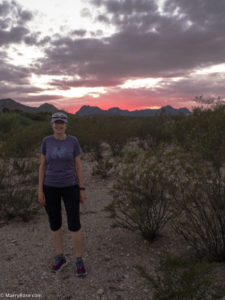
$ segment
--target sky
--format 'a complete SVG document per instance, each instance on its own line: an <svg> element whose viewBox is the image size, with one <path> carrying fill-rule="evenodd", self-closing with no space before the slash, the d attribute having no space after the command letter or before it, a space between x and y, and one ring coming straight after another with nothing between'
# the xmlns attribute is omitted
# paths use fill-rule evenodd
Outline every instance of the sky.
<svg viewBox="0 0 225 300"><path fill-rule="evenodd" d="M176 108L183 107L192 108L195 104L194 100L195 96L212 97L225 97L225 0L72 0L0 0L0 99L9 98L26 105L37 107L44 103L49 103L74 114L83 105L97 106L103 109L114 107L131 110L151 108L158 108L166 105L170 105Z"/></svg>

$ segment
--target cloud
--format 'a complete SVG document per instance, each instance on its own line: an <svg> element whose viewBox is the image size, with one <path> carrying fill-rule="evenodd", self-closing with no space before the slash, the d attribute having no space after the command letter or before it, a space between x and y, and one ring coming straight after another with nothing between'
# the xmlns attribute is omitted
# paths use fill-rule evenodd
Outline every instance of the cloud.
<svg viewBox="0 0 225 300"><path fill-rule="evenodd" d="M224 83L225 79L225 73L212 73L210 74L206 74L202 75L196 74L187 77L178 81L172 81L164 85L161 89L160 93L169 93L170 97L177 98L186 98L193 99L193 95L195 96L204 95L207 97L216 96L214 97L220 96L224 97L225 95Z"/></svg>
<svg viewBox="0 0 225 300"><path fill-rule="evenodd" d="M187 3L191 1L179 1L175 0L167 1L162 15L155 1L145 0L116 0L104 1L94 0L91 4L104 7L106 13L104 18L101 12L96 18L104 23L111 22L116 26L116 32L110 36L101 38L75 37L67 35L59 35L50 42L51 46L45 49L45 58L39 61L40 73L63 75L78 76L82 79L74 83L83 86L90 86L90 81L98 86L102 83L103 77L111 86L111 82L122 82L130 78L161 77L185 76L196 69L224 62L225 36L221 34L222 29L215 33L215 29L220 27L220 20L215 19L219 9L221 18L225 9L225 2L220 0L217 9L211 12L210 0L203 1L208 5L198 0L193 8ZM201 9L205 17L205 21L199 17ZM210 20L206 21L209 13ZM204 23L204 30L201 28Z"/></svg>
<svg viewBox="0 0 225 300"><path fill-rule="evenodd" d="M50 37L40 32L31 31L27 23L34 18L34 14L24 9L17 3L13 1L3 1L0 5L0 45L7 47L12 44L23 43L28 46L39 45L43 51L43 57L34 60L31 68L16 67L8 63L4 52L0 52L0 66L1 70L0 79L8 87L10 82L15 86L23 85L25 91L31 72L37 75L64 76L67 80L50 80L50 87L62 90L67 90L71 87L104 87L106 93L94 99L91 95L81 100L99 103L118 101L123 101L124 105L148 105L151 100L154 105L174 103L185 103L190 106L193 98L200 94L208 94L223 95L225 91L224 84L224 75L220 73L198 75L194 71L218 64L225 63L225 0L214 1L210 0L165 0L163 6L159 6L157 0L90 0L90 6L80 11L83 17L90 18L101 25L102 31L93 32L93 28L76 28L54 34ZM119 87L128 80L140 79L144 78L162 78L161 84L154 89L149 88L141 89L126 89ZM109 34L104 32L104 28L109 25L115 30ZM43 99L41 95L40 98L31 97L34 101Z"/></svg>
<svg viewBox="0 0 225 300"><path fill-rule="evenodd" d="M16 66L13 65L0 60L0 82L4 81L5 82L12 84L16 83L17 84L27 84L29 83L29 79L30 73L29 69L24 67Z"/></svg>
<svg viewBox="0 0 225 300"><path fill-rule="evenodd" d="M17 2L13 1L6 1L4 0L0 5L0 44L1 46L5 46L10 44L21 43L26 38L29 36L30 32L28 28L27 23L32 20L33 16L33 15L30 11L26 10L23 9Z"/></svg>
<svg viewBox="0 0 225 300"><path fill-rule="evenodd" d="M114 87L119 85L123 83L122 82L120 79L116 80L117 79L112 80L103 78L102 79L98 78L97 80L95 79L77 80L52 80L50 83L50 85L56 88L65 90L70 88L73 87L89 87L87 88L94 87L107 87L114 86Z"/></svg>
<svg viewBox="0 0 225 300"><path fill-rule="evenodd" d="M53 103L57 100L62 100L62 96L55 95L51 95L45 94L46 95L41 95L27 96L23 96L17 97L18 100L22 102L36 103L34 102L43 103L41 102L45 103L47 102L49 103L53 102Z"/></svg>
<svg viewBox="0 0 225 300"><path fill-rule="evenodd" d="M81 37L85 36L87 31L83 29L78 29L80 30L75 30L70 33L73 35L80 36Z"/></svg>

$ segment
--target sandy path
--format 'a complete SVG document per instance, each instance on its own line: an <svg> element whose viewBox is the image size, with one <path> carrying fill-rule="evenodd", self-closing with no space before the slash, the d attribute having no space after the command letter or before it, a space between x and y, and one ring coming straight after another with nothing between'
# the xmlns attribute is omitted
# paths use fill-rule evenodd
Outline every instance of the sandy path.
<svg viewBox="0 0 225 300"><path fill-rule="evenodd" d="M64 251L68 264L59 274L53 274L49 272L49 267L52 263L55 255L47 219L44 209L28 223L15 222L5 225L0 228L1 241L0 248L0 299L18 298L23 299L42 299L54 300L107 299L151 299L151 291L146 281L137 274L134 265L139 264L151 268L157 262L155 258L161 246L156 242L152 246L136 234L122 229L109 227L113 220L107 218L108 214L103 209L111 200L111 194L112 180L103 181L91 176L91 163L86 158L83 162L87 191L87 202L81 209L81 222L83 230L85 246L84 257L88 275L85 279L75 277L75 260L69 232L68 233L64 209L63 213ZM21 294L34 294L29 297Z"/></svg>

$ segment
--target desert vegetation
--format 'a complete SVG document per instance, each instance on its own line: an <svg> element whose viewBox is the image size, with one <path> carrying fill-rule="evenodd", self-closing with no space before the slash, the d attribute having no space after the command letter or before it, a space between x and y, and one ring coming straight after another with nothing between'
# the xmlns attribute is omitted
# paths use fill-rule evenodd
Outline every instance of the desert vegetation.
<svg viewBox="0 0 225 300"><path fill-rule="evenodd" d="M209 109L196 108L190 116L167 116L162 114L154 117L123 117L117 116L109 117L97 116L79 117L70 115L68 133L77 136L84 151L89 154L94 163L92 174L100 179L113 181L112 193L113 201L104 208L112 219L112 227L119 227L138 233L151 244L162 238L168 230L181 239L186 246L182 258L172 249L162 252L158 269L155 270L155 276L150 276L143 266L136 266L137 270L149 283L154 289L154 299L220 299L225 294L223 285L217 278L225 259L225 106L221 105ZM26 222L39 210L35 204L36 197L39 148L43 137L52 133L49 124L50 114L46 113L33 114L16 111L2 111L0 115L0 155L1 163L0 188L1 192L0 217L10 219L20 218Z"/></svg>

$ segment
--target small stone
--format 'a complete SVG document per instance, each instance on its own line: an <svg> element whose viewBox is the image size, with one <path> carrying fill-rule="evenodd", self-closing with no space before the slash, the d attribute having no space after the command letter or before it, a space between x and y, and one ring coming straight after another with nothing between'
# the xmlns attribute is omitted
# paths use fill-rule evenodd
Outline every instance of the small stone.
<svg viewBox="0 0 225 300"><path fill-rule="evenodd" d="M48 277L47 272L43 272L41 276L41 279L46 279Z"/></svg>
<svg viewBox="0 0 225 300"><path fill-rule="evenodd" d="M124 290L124 286L125 285L121 284L119 285L118 286L119 290L122 291Z"/></svg>
<svg viewBox="0 0 225 300"><path fill-rule="evenodd" d="M99 290L98 288L97 294L99 295L103 295L104 293L104 291L101 287Z"/></svg>

